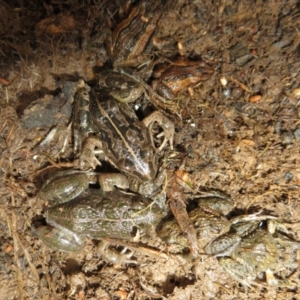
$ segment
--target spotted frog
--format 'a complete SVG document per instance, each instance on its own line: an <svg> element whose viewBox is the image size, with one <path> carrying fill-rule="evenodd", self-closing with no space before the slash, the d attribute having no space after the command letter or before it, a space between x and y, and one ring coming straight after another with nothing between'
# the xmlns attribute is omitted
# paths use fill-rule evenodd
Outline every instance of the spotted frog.
<svg viewBox="0 0 300 300"><path fill-rule="evenodd" d="M158 21L161 16L163 5L161 0L141 0L137 5L132 8L127 18L126 18L114 29L112 33L107 39L106 43L107 47L106 48L115 68L127 66L134 67L149 60L146 56L147 48L155 31Z"/></svg>
<svg viewBox="0 0 300 300"><path fill-rule="evenodd" d="M281 226L278 226L274 232L258 227L252 232L241 239L237 246L232 249L228 254L219 258L219 262L224 269L229 274L235 279L247 286L264 283L265 279L268 285L277 286L290 286L291 284L288 279L298 267L298 259L300 247L300 243L296 241L285 232L281 232ZM267 223L273 223L269 219Z"/></svg>
<svg viewBox="0 0 300 300"><path fill-rule="evenodd" d="M225 196L217 197L213 196L199 200L199 206L188 214L196 229L199 248L203 249L206 254L218 257L219 263L229 275L243 284L249 286L257 284L266 284L280 286L289 286L290 282L286 279L298 268L298 256L300 248L300 242L293 239L291 235L281 223L276 221L275 217L269 216L249 215L236 217L230 220L224 216L234 207L232 201ZM176 221L172 220L164 223L162 227L157 230L158 236L172 246L175 252L189 248L189 243L181 231Z"/></svg>
<svg viewBox="0 0 300 300"><path fill-rule="evenodd" d="M176 59L178 60L157 64L153 71L152 76L155 78L152 82L152 87L158 94L166 99L170 100L176 97L177 94L192 84L196 84L200 82L208 79L213 74L214 70L209 64L202 60L196 61L187 60L183 59Z"/></svg>
<svg viewBox="0 0 300 300"><path fill-rule="evenodd" d="M154 201L134 193L129 194L116 190L109 192L89 188L89 177L86 173L72 171L67 174L63 172L59 172L44 185L39 193L39 197L52 203L45 215L48 226L41 226L35 229L38 237L48 245L64 251L78 251L84 246L84 238L102 239L108 237L113 239L138 242L140 236L148 233L151 228L157 228L157 235L171 246L170 251L174 252L175 245L175 252L182 252L184 248L189 248L189 242L181 231L175 220L168 221L162 220L166 212ZM191 211L189 215L196 229L199 246L207 254L216 256L224 270L235 279L248 286L256 284L265 284L264 278L269 285L284 286L290 286L288 278L298 267L298 256L300 248L300 243L292 238L291 234L275 217L269 216L249 215L237 217L230 220L224 216L233 208L233 200L221 193L200 199L199 206ZM118 256L112 250L101 244L100 249L105 258L110 261ZM183 255L184 258L190 259L188 255ZM122 261L118 257L118 262Z"/></svg>
<svg viewBox="0 0 300 300"><path fill-rule="evenodd" d="M106 192L100 189L95 189L89 188L89 177L86 173L75 171L63 171L56 174L49 179L41 189L38 196L43 200L48 200L51 206L45 213L45 216L48 226L40 226L35 229L37 235L45 244L60 250L69 252L78 251L84 246L84 239L87 237L98 240L107 237L115 239L138 242L139 236L146 234L151 227L155 227L161 220L165 213L155 202L138 194L130 193L124 193L118 190Z"/></svg>
<svg viewBox="0 0 300 300"><path fill-rule="evenodd" d="M171 149L173 148L174 124L166 117L161 112L155 111L141 122L131 107L127 104L116 101L116 93L123 97L118 91L117 86L113 89L102 84L92 89L91 89L80 79L75 99L73 118L74 132L74 143L75 151L80 153L81 168L89 167L96 168L96 166L101 164L97 157L108 160L114 166L124 174L140 182L147 182L155 180L158 176L158 161L157 152L161 151L169 140ZM154 145L150 130L155 121L162 127L164 138L160 146L157 149ZM123 91L131 85L130 78L121 74L113 73L114 81L118 77L122 83L119 90ZM139 95L139 90L137 93L131 92L131 94Z"/></svg>

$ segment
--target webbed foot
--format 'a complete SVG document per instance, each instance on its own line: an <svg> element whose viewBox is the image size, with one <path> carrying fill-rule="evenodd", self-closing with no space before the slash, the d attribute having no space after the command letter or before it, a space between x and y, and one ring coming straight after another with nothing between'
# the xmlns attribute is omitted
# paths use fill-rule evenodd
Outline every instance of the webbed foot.
<svg viewBox="0 0 300 300"><path fill-rule="evenodd" d="M85 143L80 157L80 167L81 169L90 168L95 169L98 165L101 166L101 162L97 159L96 154L98 154L102 155L104 151L100 150L102 147L102 142L98 139L94 137L89 137ZM95 150L96 147L99 148L99 151Z"/></svg>
<svg viewBox="0 0 300 300"><path fill-rule="evenodd" d="M153 113L146 117L143 121L146 126L151 130L152 125L156 122L162 127L163 131L163 132L156 137L160 137L164 136L164 139L157 151L161 151L169 140L171 150L173 150L173 142L175 130L174 127L174 123L171 121L159 111L154 111Z"/></svg>
<svg viewBox="0 0 300 300"><path fill-rule="evenodd" d="M124 247L123 251L119 252L110 248L109 249L110 243L104 240L99 242L98 247L98 252L100 253L104 260L112 263L121 265L124 264L137 264L136 260L131 259L133 252L128 253L127 255L126 253L128 249Z"/></svg>

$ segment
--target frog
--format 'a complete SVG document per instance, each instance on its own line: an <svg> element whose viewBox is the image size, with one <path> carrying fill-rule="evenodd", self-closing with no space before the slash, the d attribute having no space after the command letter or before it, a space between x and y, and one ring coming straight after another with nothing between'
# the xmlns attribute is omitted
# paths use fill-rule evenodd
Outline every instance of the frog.
<svg viewBox="0 0 300 300"><path fill-rule="evenodd" d="M153 182L157 177L161 184L162 179L158 174L158 154L165 146L169 140L171 151L173 148L174 124L165 115L158 111L154 111L140 122L134 111L127 103L122 103L115 99L115 93L117 93L117 88L112 95L112 89L102 85L98 85L92 89L82 80L79 80L75 99L73 115L74 141L74 152L80 154L80 169L90 168L94 169L101 164L100 160L105 159L125 175L134 179L139 182ZM159 147L155 147L150 131L155 122L163 128L163 133L159 135L164 137ZM118 76L122 78L122 85L124 85L124 80L130 81L131 79L122 74L114 73L114 79Z"/></svg>
<svg viewBox="0 0 300 300"><path fill-rule="evenodd" d="M136 193L126 193L120 190L104 191L102 189L90 187L90 174L81 171L73 170L57 172L50 177L41 188L38 194L38 198L44 201L48 201L50 205L44 214L47 224L42 226L34 227L35 234L48 246L55 249L66 252L79 252L84 246L86 237L97 240L105 239L105 237L132 242L138 242L141 235L145 235L161 221L166 213L152 200ZM100 242L99 251L109 260L116 260L116 252L106 247L106 243ZM125 258L125 262L132 262L120 255L118 262Z"/></svg>
<svg viewBox="0 0 300 300"><path fill-rule="evenodd" d="M178 93L192 84L196 84L207 79L213 74L214 70L208 63L203 60L193 61L181 57L172 61L167 58L158 57L151 50L157 47L155 32L163 11L169 7L168 1L153 0L149 1L143 0L132 8L128 16L116 26L116 28L106 37L106 49L112 63L114 70L126 73L133 73L136 80L142 83L148 92L148 97L153 106L159 109L168 110L174 113L174 103L168 101L175 98Z"/></svg>
<svg viewBox="0 0 300 300"><path fill-rule="evenodd" d="M89 177L86 172L73 171L67 172L59 172L43 185L39 193L41 199L51 201L52 205L44 214L48 225L39 227L35 229L37 236L47 245L62 251L71 252L80 251L84 245L84 239L87 237L98 240L106 238L134 242L138 242L141 235L146 235L151 229L156 228L156 232L159 238L170 246L177 245L176 251L183 259L190 260L189 254L183 254L181 250L189 248L189 242L182 232L175 220L165 220L166 212L154 201L139 194L133 193L124 193L118 190L107 192L89 187ZM247 286L264 284L263 278L267 278L267 284L275 286L289 286L289 282L286 278L298 267L298 256L300 248L300 243L292 238L290 233L274 216L252 215L239 216L231 219L225 217L234 205L230 197L222 193L217 193L213 195L202 197L197 206L188 213L197 231L199 247L203 249L204 254L216 256L220 264L230 276ZM122 263L132 263L133 261L107 247L106 243L100 243L99 250L107 261ZM267 228L262 227L262 222L267 223ZM169 248L169 252L175 251Z"/></svg>
<svg viewBox="0 0 300 300"><path fill-rule="evenodd" d="M198 249L202 249L212 240L224 234L230 230L231 222L224 216L227 214L234 208L234 203L230 197L222 192L216 191L211 193L206 191L204 195L197 199L197 206L187 213L196 230L197 234ZM163 226L158 226L157 231L157 235L170 246L170 252L174 247L174 252L188 252L187 260L189 256L190 245L188 240L183 233L175 219L174 219L164 221Z"/></svg>
<svg viewBox="0 0 300 300"><path fill-rule="evenodd" d="M263 285L266 283L270 286L290 286L291 282L287 279L298 267L298 258L300 247L300 243L292 238L292 237L281 232L281 225L273 233L260 227L250 234L242 238L237 247L235 247L229 255L219 257L219 263L229 275L246 286L257 285ZM273 220L268 220L268 222L273 222Z"/></svg>
<svg viewBox="0 0 300 300"><path fill-rule="evenodd" d="M228 274L233 278L246 286L259 285L282 286L290 286L290 281L285 277L289 277L298 267L298 256L300 248L300 242L294 239L289 231L287 231L282 221L278 221L276 217L267 215L259 215L255 214L251 215L239 216L230 219L226 217L235 206L228 196L227 198L219 194L199 199L198 207L189 212L189 216L196 229L199 249L202 249L204 255L212 255L216 257L219 263ZM185 235L183 234L175 220L170 220L163 223L163 226L157 228L157 235L169 245L169 250L176 253L180 253L186 250L185 259L195 259L188 254L189 243Z"/></svg>
<svg viewBox="0 0 300 300"><path fill-rule="evenodd" d="M159 0L140 0L137 5L133 6L128 16L118 24L114 30L107 36L105 44L109 56L115 69L123 67L136 67L149 60L147 53L148 48L151 48L151 39L155 31L163 9L163 3Z"/></svg>
<svg viewBox="0 0 300 300"><path fill-rule="evenodd" d="M152 73L152 76L154 79L151 84L153 90L157 92L161 96L168 100L171 100L175 98L179 92L183 90L189 86L193 84L197 84L202 81L204 81L211 77L214 72L214 68L207 63L203 60L194 61L182 58L178 58L173 61L168 61L158 60Z"/></svg>

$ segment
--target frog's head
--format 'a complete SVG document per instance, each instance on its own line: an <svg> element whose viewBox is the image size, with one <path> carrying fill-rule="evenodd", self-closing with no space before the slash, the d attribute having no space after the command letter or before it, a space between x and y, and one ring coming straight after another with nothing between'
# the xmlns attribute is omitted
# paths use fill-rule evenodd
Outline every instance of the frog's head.
<svg viewBox="0 0 300 300"><path fill-rule="evenodd" d="M150 144L140 147L134 151L134 155L127 157L124 162L124 172L136 178L141 181L148 181L154 179L157 173L158 167L157 156L154 149L151 144Z"/></svg>

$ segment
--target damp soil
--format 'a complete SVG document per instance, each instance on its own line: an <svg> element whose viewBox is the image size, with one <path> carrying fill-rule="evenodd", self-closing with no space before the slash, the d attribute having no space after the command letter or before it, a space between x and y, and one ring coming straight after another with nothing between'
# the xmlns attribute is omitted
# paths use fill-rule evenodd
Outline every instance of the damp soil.
<svg viewBox="0 0 300 300"><path fill-rule="evenodd" d="M1 1L0 3L0 147L1 151L0 164L0 241L0 290L3 299L257 299L299 299L299 271L295 271L292 278L292 287L272 287L264 285L247 288L229 276L218 263L216 258L201 254L196 260L167 259L135 251L133 255L138 264L112 264L105 261L97 249L97 241L87 239L85 248L78 253L66 253L47 248L32 232L32 220L43 213L44 206L36 195L46 175L54 169L72 168L76 162L70 130L72 106L76 83L80 77L92 83L96 72L110 63L103 43L105 32L122 18L122 1L49 1L41 5L34 1ZM154 57L184 57L195 60L202 58L215 68L215 72L209 79L188 90L183 90L172 103L173 110L158 108L175 122L174 152L165 149L159 163L171 173L181 170L188 174L190 187L201 190L220 190L231 196L239 213L244 214L262 211L294 223L296 238L299 232L297 224L300 219L299 193L300 183L299 151L300 141L300 6L297 0L282 1L244 0L204 1L178 0L164 10L156 33L163 46L153 52ZM149 248L168 253L166 245L149 236Z"/></svg>

